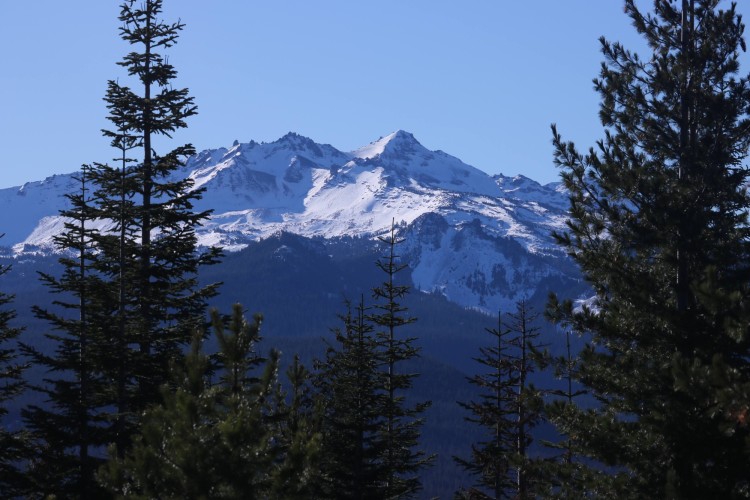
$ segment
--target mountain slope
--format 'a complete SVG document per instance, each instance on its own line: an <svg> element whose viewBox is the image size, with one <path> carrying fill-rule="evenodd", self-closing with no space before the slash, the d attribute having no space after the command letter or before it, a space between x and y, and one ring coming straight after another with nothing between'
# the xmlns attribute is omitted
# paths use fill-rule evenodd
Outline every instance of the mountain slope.
<svg viewBox="0 0 750 500"><path fill-rule="evenodd" d="M282 231L308 237L374 237L388 230L394 220L407 240L403 253L412 270L412 281L418 289L439 293L458 304L493 312L510 306L517 298L544 293L540 288L549 278L572 280L577 276L550 236L552 230L564 228L566 197L555 184L544 186L524 177L491 176L443 152L426 150L409 132L398 131L348 153L292 133L270 143L235 143L230 147L203 151L190 158L177 175L193 178L196 188L205 188L205 196L195 209L214 209L211 219L198 232L200 245L220 245L230 252L243 249L251 242L264 239ZM36 253L49 254L54 250L52 237L64 227L57 211L67 205L64 195L78 188L72 173L0 191L1 225L7 236L0 242L10 248L6 252L19 256ZM98 221L99 227L106 231L108 221Z"/></svg>

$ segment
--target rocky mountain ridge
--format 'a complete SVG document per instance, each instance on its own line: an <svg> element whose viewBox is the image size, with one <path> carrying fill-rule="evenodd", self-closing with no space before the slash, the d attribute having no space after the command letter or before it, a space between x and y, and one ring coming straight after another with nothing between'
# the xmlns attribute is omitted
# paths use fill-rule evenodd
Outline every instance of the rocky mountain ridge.
<svg viewBox="0 0 750 500"><path fill-rule="evenodd" d="M211 219L197 231L200 245L221 245L228 251L237 251L256 241L281 232L321 238L353 237L375 238L396 223L406 240L401 253L410 266L413 285L423 291L438 293L459 304L491 312L510 306L517 298L543 293L548 280L577 280L575 271L553 240L550 232L564 228L568 200L557 183L541 185L525 177L491 176L442 151L429 151L408 132L398 131L349 153L292 133L270 143L234 143L229 147L202 151L190 158L176 175L193 178L195 188L205 188L205 193L196 210L213 209ZM65 194L79 189L73 173L0 190L1 226L6 235L1 242L8 253L20 258L54 252L53 237L62 230L64 221L57 213L68 204ZM98 221L99 228L106 231L109 221Z"/></svg>

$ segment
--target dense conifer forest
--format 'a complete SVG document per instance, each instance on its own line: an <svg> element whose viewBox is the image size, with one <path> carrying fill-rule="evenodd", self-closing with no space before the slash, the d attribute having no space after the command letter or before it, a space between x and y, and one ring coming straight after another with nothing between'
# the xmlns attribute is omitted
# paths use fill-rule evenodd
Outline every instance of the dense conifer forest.
<svg viewBox="0 0 750 500"><path fill-rule="evenodd" d="M279 260L277 266L299 266L293 297L283 285L245 293L258 304L231 304L236 288L249 286L243 268L270 283L283 272L263 261L264 241L235 256L198 246L195 231L212 213L192 210L204 191L173 175L194 150L190 144L160 150L198 111L191 94L179 86L167 53L185 26L162 19L162 0L124 0L119 34L132 50L119 62L123 74L109 82L105 99L114 161L83 166L69 198L65 229L56 239L56 260L0 266L0 277L19 293L0 293L0 495L4 498L159 498L378 499L431 497L473 499L590 498L750 498L750 239L747 153L750 146L750 81L739 71L738 54L745 50L744 27L732 4L715 0L654 0L650 12L628 0L624 9L651 52L641 55L602 37L603 62L594 87L599 96L603 139L583 153L553 126L554 157L570 200L568 225L554 237L581 270L589 300L575 302L582 290L554 289L545 299L520 297L515 309L490 318L411 290L397 223L375 241L355 238L323 243L280 234L286 246L323 245L326 251L349 255L348 274L305 253L303 260ZM328 288L342 284L335 311L303 307L325 281ZM25 283L36 271L51 300L24 294ZM422 355L449 351L459 370L427 362ZM445 443L442 424L461 427L462 443ZM215 265L223 259L239 261L234 281ZM21 325L15 317L22 307L34 311ZM323 322L332 329L314 334L306 329ZM265 336L275 326L287 330L286 337ZM439 327L454 335L426 337ZM368 272L351 262L371 259Z"/></svg>

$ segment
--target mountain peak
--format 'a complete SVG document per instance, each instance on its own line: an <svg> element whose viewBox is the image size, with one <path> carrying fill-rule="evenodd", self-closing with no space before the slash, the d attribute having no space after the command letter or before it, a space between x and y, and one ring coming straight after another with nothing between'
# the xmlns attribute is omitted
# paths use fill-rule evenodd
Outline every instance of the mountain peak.
<svg viewBox="0 0 750 500"><path fill-rule="evenodd" d="M422 145L417 141L413 134L400 129L394 132L352 152L353 156L364 159L369 159L387 153L392 153L408 151L413 151L417 149L424 149Z"/></svg>
<svg viewBox="0 0 750 500"><path fill-rule="evenodd" d="M313 143L311 139L296 133L290 131L274 143L289 144L298 146L301 145L307 145Z"/></svg>
<svg viewBox="0 0 750 500"><path fill-rule="evenodd" d="M412 133L399 129L388 136L391 141L408 142L414 142L418 144L418 142Z"/></svg>

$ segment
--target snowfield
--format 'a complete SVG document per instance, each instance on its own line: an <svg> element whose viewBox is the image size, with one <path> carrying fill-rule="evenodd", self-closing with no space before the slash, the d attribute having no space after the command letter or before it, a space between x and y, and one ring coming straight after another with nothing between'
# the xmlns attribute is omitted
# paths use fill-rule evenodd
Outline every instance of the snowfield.
<svg viewBox="0 0 750 500"><path fill-rule="evenodd" d="M270 143L234 143L231 147L206 150L191 157L176 175L193 179L195 189L206 189L195 210L214 210L210 220L197 230L200 246L222 245L226 251L239 251L250 243L284 230L307 237L375 236L389 230L392 221L406 228L406 247L414 285L424 291L439 293L460 304L493 312L518 298L538 292L536 287L542 280L558 272L555 263L565 259L551 237L551 231L565 229L567 197L557 182L544 186L522 176L489 175L444 152L427 150L409 132L397 131L352 152L344 152L293 133ZM65 195L80 189L74 173L0 190L1 226L6 235L0 242L13 255L55 252L53 238L63 230L64 221L58 212L69 205ZM96 221L96 225L106 231L108 221Z"/></svg>

